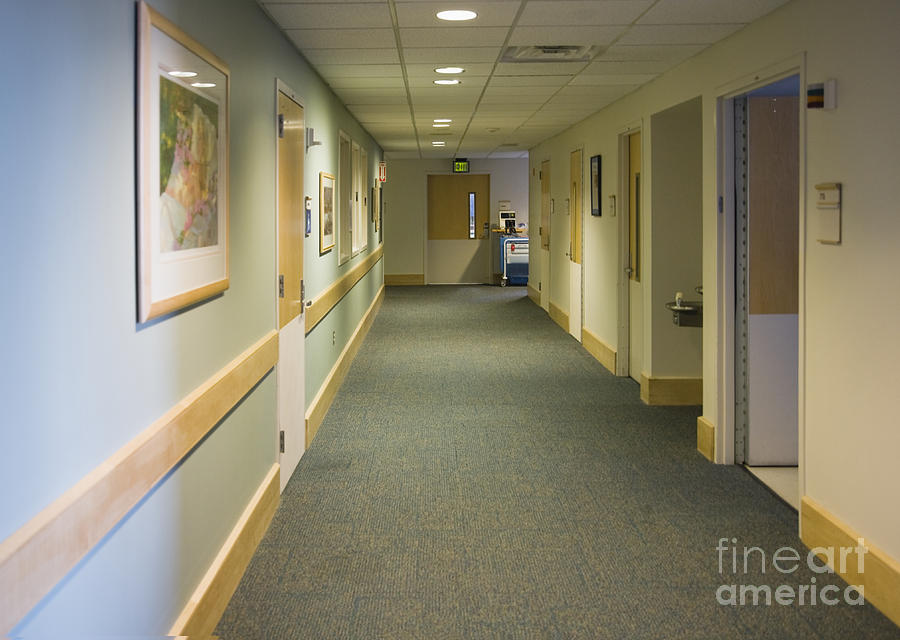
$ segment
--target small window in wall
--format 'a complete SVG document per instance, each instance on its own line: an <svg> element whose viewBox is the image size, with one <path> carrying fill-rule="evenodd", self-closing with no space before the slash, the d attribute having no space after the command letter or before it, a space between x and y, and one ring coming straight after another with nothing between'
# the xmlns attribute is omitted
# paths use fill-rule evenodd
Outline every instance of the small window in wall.
<svg viewBox="0 0 900 640"><path fill-rule="evenodd" d="M472 239L476 238L476 209L475 200L476 196L475 192L469 192L468 195L469 225L469 238Z"/></svg>

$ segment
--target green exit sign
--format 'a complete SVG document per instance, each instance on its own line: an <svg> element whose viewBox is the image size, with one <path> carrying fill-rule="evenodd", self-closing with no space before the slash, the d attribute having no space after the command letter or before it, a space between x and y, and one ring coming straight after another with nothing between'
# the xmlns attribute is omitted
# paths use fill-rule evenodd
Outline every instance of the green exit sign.
<svg viewBox="0 0 900 640"><path fill-rule="evenodd" d="M453 173L469 173L469 161L464 158L458 158L454 160L453 167Z"/></svg>

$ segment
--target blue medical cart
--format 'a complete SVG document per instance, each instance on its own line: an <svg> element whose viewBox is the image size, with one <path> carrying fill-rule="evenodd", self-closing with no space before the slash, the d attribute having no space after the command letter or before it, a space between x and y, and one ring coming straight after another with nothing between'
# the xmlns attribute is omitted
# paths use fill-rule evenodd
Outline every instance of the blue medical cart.
<svg viewBox="0 0 900 640"><path fill-rule="evenodd" d="M522 285L527 284L529 263L529 237L502 235L499 240L500 248L500 256L501 286L506 286L507 284Z"/></svg>

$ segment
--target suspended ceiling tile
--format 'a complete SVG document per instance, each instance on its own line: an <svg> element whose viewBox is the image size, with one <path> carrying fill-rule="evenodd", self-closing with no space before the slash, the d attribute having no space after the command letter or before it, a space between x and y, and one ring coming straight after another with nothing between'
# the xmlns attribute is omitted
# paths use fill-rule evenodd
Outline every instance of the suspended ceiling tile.
<svg viewBox="0 0 900 640"><path fill-rule="evenodd" d="M265 5L271 15L282 29L336 29L359 28L393 28L388 3L381 4L363 3L322 4L270 3Z"/></svg>
<svg viewBox="0 0 900 640"><path fill-rule="evenodd" d="M503 44L508 30L504 27L471 27L464 29L440 27L432 28L400 28L400 37L404 50L408 47L488 47L493 46L498 47Z"/></svg>
<svg viewBox="0 0 900 640"><path fill-rule="evenodd" d="M537 76L542 75L546 76L573 75L578 73L587 66L588 62L544 62L522 63L510 63L499 63L495 71L495 76Z"/></svg>
<svg viewBox="0 0 900 640"><path fill-rule="evenodd" d="M345 49L357 46L363 48L388 48L396 45L393 29L293 29L284 31L294 44L302 50L311 49Z"/></svg>
<svg viewBox="0 0 900 640"><path fill-rule="evenodd" d="M631 27L618 43L623 44L653 44L657 45L680 44L712 44L743 28L744 24L714 24L698 25L638 25Z"/></svg>
<svg viewBox="0 0 900 640"><path fill-rule="evenodd" d="M622 26L516 26L508 43L512 45L606 45L611 43L625 31L626 27Z"/></svg>
<svg viewBox="0 0 900 640"><path fill-rule="evenodd" d="M626 62L596 61L589 64L579 76L572 83L582 82L581 77L588 75L605 75L628 74L656 74L661 73L673 66L672 63L660 61L642 61Z"/></svg>
<svg viewBox="0 0 900 640"><path fill-rule="evenodd" d="M518 101L502 100L495 103L487 102L483 101L479 104L477 114L509 113L511 117L516 117L533 113L538 108L531 105L523 104Z"/></svg>
<svg viewBox="0 0 900 640"><path fill-rule="evenodd" d="M445 9L452 8L447 2L396 2L398 23L401 28L414 27L438 27L462 29L469 27L507 27L512 23L520 4L519 0L501 1L495 1L468 2L463 8L475 11L478 15L475 20L463 22L456 25L441 20L436 17L437 12Z"/></svg>
<svg viewBox="0 0 900 640"><path fill-rule="evenodd" d="M342 88L338 89L334 89L339 98L347 105L393 105L395 109L397 105L407 105L407 97L404 89L392 88L357 88L353 89L347 88Z"/></svg>
<svg viewBox="0 0 900 640"><path fill-rule="evenodd" d="M385 161L395 160L418 159L420 158L418 151L413 152L409 151L393 150L384 145L382 145L385 150Z"/></svg>
<svg viewBox="0 0 900 640"><path fill-rule="evenodd" d="M524 75L520 76L494 76L491 80L489 86L494 87L543 86L561 87L571 81L574 76L570 75L549 75L535 76Z"/></svg>
<svg viewBox="0 0 900 640"><path fill-rule="evenodd" d="M327 64L399 64L399 55L396 48L382 48L378 49L362 48L360 49L305 49L302 54L309 62L315 66Z"/></svg>
<svg viewBox="0 0 900 640"><path fill-rule="evenodd" d="M632 23L649 7L653 4L652 0L559 0L553 1L533 0L528 2L518 24L528 26L538 26L563 24L576 25L627 25Z"/></svg>
<svg viewBox="0 0 900 640"><path fill-rule="evenodd" d="M610 47L595 59L595 61L656 61L679 62L697 54L708 45L623 45L617 44Z"/></svg>
<svg viewBox="0 0 900 640"><path fill-rule="evenodd" d="M336 89L343 88L350 88L348 89L373 87L382 88L395 88L402 92L404 85L401 77L342 77L328 80L328 84Z"/></svg>
<svg viewBox="0 0 900 640"><path fill-rule="evenodd" d="M316 70L326 79L344 77L395 77L402 78L401 67L399 64L394 65L376 64L321 64L316 66Z"/></svg>
<svg viewBox="0 0 900 640"><path fill-rule="evenodd" d="M410 78L417 77L427 77L432 79L445 78L455 78L464 79L475 76L489 76L493 68L493 63L459 63L451 59L447 59L440 63L411 63L408 59L406 65L407 73ZM466 70L460 74L436 74L435 69L442 66L460 66Z"/></svg>
<svg viewBox="0 0 900 640"><path fill-rule="evenodd" d="M413 136L415 131L411 124L404 125L398 124L371 123L367 122L361 122L361 125L374 136L381 136L387 138L397 138L403 136Z"/></svg>
<svg viewBox="0 0 900 640"><path fill-rule="evenodd" d="M538 86L496 86L492 84L485 90L484 97L505 97L511 101L515 101L520 97L530 97L534 99L546 99L553 95L560 88L553 86L548 87Z"/></svg>
<svg viewBox="0 0 900 640"><path fill-rule="evenodd" d="M533 110L540 106L547 100L547 96L519 95L515 96L503 95L493 93L487 94L483 96L479 107L479 111L484 110L487 105L500 105L511 110L531 108Z"/></svg>
<svg viewBox="0 0 900 640"><path fill-rule="evenodd" d="M637 22L641 24L698 24L721 23L749 23L763 16L784 4L788 0L742 0L738 2L723 2L719 0L661 0Z"/></svg>
<svg viewBox="0 0 900 640"><path fill-rule="evenodd" d="M637 85L644 84L651 81L658 76L657 74L581 74L575 77L569 86L627 85Z"/></svg>
<svg viewBox="0 0 900 640"><path fill-rule="evenodd" d="M423 63L430 64L442 64L448 61L458 64L485 62L493 63L499 56L502 49L498 46L476 47L410 47L404 43L404 59L407 64Z"/></svg>

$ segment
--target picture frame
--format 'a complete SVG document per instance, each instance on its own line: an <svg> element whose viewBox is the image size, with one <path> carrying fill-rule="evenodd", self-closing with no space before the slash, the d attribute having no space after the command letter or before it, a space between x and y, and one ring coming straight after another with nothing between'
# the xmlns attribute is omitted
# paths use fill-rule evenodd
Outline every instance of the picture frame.
<svg viewBox="0 0 900 640"><path fill-rule="evenodd" d="M600 206L601 170L601 155L595 155L590 158L590 175L591 197L591 215L600 217L602 213Z"/></svg>
<svg viewBox="0 0 900 640"><path fill-rule="evenodd" d="M178 310L223 292L229 287L229 152L230 70L225 62L143 1L138 4L137 202L138 252L138 317L139 323Z"/></svg>
<svg viewBox="0 0 900 640"><path fill-rule="evenodd" d="M319 255L329 252L335 245L335 177L331 174L324 172L319 172L319 208L320 212L319 221Z"/></svg>

